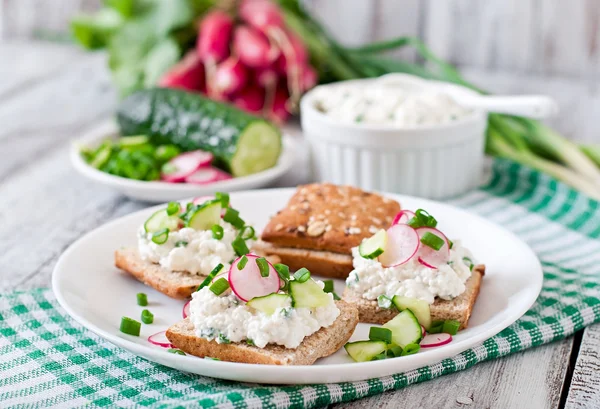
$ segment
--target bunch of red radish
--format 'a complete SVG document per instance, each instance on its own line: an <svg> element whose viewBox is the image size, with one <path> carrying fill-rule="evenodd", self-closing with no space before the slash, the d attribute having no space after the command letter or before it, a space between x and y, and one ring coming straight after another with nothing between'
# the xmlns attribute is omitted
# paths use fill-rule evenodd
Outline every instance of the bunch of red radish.
<svg viewBox="0 0 600 409"><path fill-rule="evenodd" d="M316 71L311 67L307 50L301 39L286 28L282 12L278 5L269 0L242 0L235 14L219 9L210 10L200 21L196 49L189 51L182 60L160 79L159 86L184 89L190 91L201 92L213 99L227 101L246 111L264 116L276 122L281 123L287 120L298 101L302 93L316 85L318 79Z"/></svg>

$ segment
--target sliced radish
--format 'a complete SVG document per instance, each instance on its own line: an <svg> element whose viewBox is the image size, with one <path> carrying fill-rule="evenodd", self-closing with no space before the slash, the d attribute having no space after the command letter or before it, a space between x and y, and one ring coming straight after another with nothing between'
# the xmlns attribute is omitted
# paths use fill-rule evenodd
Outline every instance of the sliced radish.
<svg viewBox="0 0 600 409"><path fill-rule="evenodd" d="M186 152L177 156L167 163L163 168L168 170L167 172L162 174L162 179L168 182L177 183L184 181L184 179L192 174L202 167L209 166L214 157L211 153L200 150L195 150L197 151Z"/></svg>
<svg viewBox="0 0 600 409"><path fill-rule="evenodd" d="M442 265L448 262L450 254L449 242L445 235L437 229L428 227L421 227L416 230L420 240L426 233L431 233L443 239L445 244L438 250L432 248L419 242L420 244L418 254L418 261L425 266L432 268L438 268Z"/></svg>
<svg viewBox="0 0 600 409"><path fill-rule="evenodd" d="M238 264L241 258L237 258L231 265L229 272L228 279L231 288L237 297L244 301L247 301L253 298L267 295L278 291L280 287L280 281L279 276L273 266L269 262L269 275L266 277L262 277L256 261L259 257L255 255L250 254L246 255L248 261L242 270L238 269Z"/></svg>
<svg viewBox="0 0 600 409"><path fill-rule="evenodd" d="M420 345L422 348L426 348L437 347L448 344L452 341L452 335L445 333L438 333L436 334L428 334L421 340Z"/></svg>
<svg viewBox="0 0 600 409"><path fill-rule="evenodd" d="M200 205L206 202L206 201L215 199L215 197L213 196L201 196L193 199L192 202L195 205Z"/></svg>
<svg viewBox="0 0 600 409"><path fill-rule="evenodd" d="M433 269L437 269L438 268L434 266L429 264L419 257L418 258L418 262L423 265L429 268Z"/></svg>
<svg viewBox="0 0 600 409"><path fill-rule="evenodd" d="M148 337L148 341L154 345L156 345L165 348L170 348L173 346L172 345L166 336L166 331L161 331Z"/></svg>
<svg viewBox="0 0 600 409"><path fill-rule="evenodd" d="M411 259L416 254L419 247L419 237L414 228L404 224L397 224L390 227L387 231L388 239L383 253L378 258L379 262L385 267L394 267L405 263Z"/></svg>
<svg viewBox="0 0 600 409"><path fill-rule="evenodd" d="M401 210L395 217L392 223L392 225L399 224L406 224L411 219L415 216L415 213L409 210Z"/></svg>
<svg viewBox="0 0 600 409"><path fill-rule="evenodd" d="M217 182L223 180L232 179L231 175L218 169L211 167L204 168L200 168L193 173L185 178L185 183L200 184L207 184Z"/></svg>
<svg viewBox="0 0 600 409"><path fill-rule="evenodd" d="M191 300L189 300L183 305L182 315L184 319L188 317L190 314L190 304Z"/></svg>
<svg viewBox="0 0 600 409"><path fill-rule="evenodd" d="M421 325L422 333L422 337L425 337L426 336L426 332L425 327Z"/></svg>

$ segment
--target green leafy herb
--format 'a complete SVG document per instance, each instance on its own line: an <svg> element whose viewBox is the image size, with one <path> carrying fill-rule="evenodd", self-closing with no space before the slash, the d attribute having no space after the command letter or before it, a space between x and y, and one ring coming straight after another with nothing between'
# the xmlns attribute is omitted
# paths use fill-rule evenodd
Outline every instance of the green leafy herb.
<svg viewBox="0 0 600 409"><path fill-rule="evenodd" d="M229 283L226 278L221 277L213 283L211 284L209 288L211 292L218 296L222 294L224 292L230 287Z"/></svg>
<svg viewBox="0 0 600 409"><path fill-rule="evenodd" d="M240 237L236 237L233 241L231 245L235 252L238 256L242 256L248 254L249 250L244 240Z"/></svg>
<svg viewBox="0 0 600 409"><path fill-rule="evenodd" d="M429 247L437 251L438 251L444 246L445 242L442 238L430 232L425 232L422 237L421 236L420 242Z"/></svg>
<svg viewBox="0 0 600 409"><path fill-rule="evenodd" d="M301 268L294 273L294 279L299 282L302 283L306 282L310 278L310 274L309 270L305 268Z"/></svg>
<svg viewBox="0 0 600 409"><path fill-rule="evenodd" d="M215 239L220 240L222 239L224 234L224 230L222 226L214 224L211 229L212 233L212 237Z"/></svg>
<svg viewBox="0 0 600 409"><path fill-rule="evenodd" d="M183 240L182 240L175 242L175 247L186 247L188 244L188 242Z"/></svg>
<svg viewBox="0 0 600 409"><path fill-rule="evenodd" d="M242 255L237 265L238 270L243 270L246 265L248 261L248 259L246 255Z"/></svg>
<svg viewBox="0 0 600 409"><path fill-rule="evenodd" d="M270 272L270 268L269 264L265 258L263 257L258 257L260 258L256 258L256 263L259 269L262 278L263 277L268 277Z"/></svg>

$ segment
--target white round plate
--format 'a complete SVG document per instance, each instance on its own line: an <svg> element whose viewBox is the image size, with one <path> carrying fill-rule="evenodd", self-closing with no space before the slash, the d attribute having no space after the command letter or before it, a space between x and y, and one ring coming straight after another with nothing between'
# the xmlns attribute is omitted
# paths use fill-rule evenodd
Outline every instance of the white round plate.
<svg viewBox="0 0 600 409"><path fill-rule="evenodd" d="M106 185L133 199L151 202L164 202L192 197L212 194L218 191L228 192L253 189L266 186L285 174L294 165L297 148L297 144L291 136L284 134L282 139L283 145L283 150L276 166L252 175L221 181L205 185L182 183L169 183L158 181L141 181L120 177L103 172L87 164L80 154L81 147L86 146L95 147L108 137L113 137L119 132L115 122L107 121L72 143L70 153L70 160L75 169L84 176L96 182Z"/></svg>
<svg viewBox="0 0 600 409"><path fill-rule="evenodd" d="M60 258L53 273L53 289L59 302L71 316L87 328L113 343L149 360L180 370L218 378L247 382L278 384L303 384L354 381L389 375L432 364L461 352L493 336L520 318L534 303L542 287L542 270L538 259L527 245L510 232L480 217L444 204L417 198L388 194L408 209L425 208L439 220L439 225L450 238L460 238L466 247L470 248L478 261L486 264L486 274L467 329L458 333L450 344L440 347L423 350L417 354L398 358L355 364L343 349L311 366L274 366L213 361L190 356L175 355L149 343L147 337L182 319L183 301L172 299L138 282L114 267L113 254L118 247L136 245L136 230L158 207L145 209L111 222L87 234L72 245ZM232 205L239 210L245 219L260 230L275 212L284 207L294 189L271 189L231 194ZM140 338L124 334L118 330L122 315L138 318L142 309L136 303L137 292L148 293L149 309L156 315L153 325L143 325ZM352 341L368 339L369 324L359 324L352 337ZM336 290L341 295L344 282L336 279Z"/></svg>

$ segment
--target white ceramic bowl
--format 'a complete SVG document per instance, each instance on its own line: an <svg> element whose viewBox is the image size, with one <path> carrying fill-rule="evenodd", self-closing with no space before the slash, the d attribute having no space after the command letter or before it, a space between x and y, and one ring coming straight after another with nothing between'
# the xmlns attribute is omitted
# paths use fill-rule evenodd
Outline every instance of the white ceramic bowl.
<svg viewBox="0 0 600 409"><path fill-rule="evenodd" d="M480 185L483 175L485 131L487 124L487 112L473 111L468 115L451 123L441 125L404 128L391 124L345 123L330 117L317 110L314 104L315 91L324 87L335 87L337 83L320 86L307 93L301 101L301 125L310 147L311 153L313 177L319 181L355 185L367 190L379 190L437 199L459 195ZM372 86L374 79L346 81ZM466 92L475 93L462 87ZM431 80L431 85L437 84Z"/></svg>

